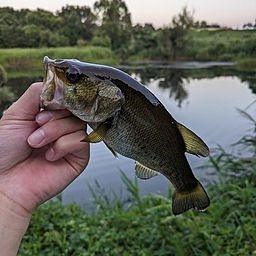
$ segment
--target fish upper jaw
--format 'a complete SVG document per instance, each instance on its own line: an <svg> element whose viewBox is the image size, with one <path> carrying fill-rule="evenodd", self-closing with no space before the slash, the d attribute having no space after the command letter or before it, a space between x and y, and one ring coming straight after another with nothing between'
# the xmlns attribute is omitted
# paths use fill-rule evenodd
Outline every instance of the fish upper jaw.
<svg viewBox="0 0 256 256"><path fill-rule="evenodd" d="M55 72L55 69L53 65L49 60L51 60L47 57L44 58L45 72L45 76L44 78L42 92L40 96L40 107L46 109L52 110L57 109L62 109L66 108L63 105L64 87L63 82L59 79L58 78Z"/></svg>

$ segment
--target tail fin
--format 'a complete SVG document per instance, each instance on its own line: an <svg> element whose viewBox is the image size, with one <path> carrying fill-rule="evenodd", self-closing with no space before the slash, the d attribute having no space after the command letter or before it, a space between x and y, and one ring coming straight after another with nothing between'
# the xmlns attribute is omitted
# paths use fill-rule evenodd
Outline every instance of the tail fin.
<svg viewBox="0 0 256 256"><path fill-rule="evenodd" d="M198 181L196 188L189 192L183 193L182 193L175 191L174 192L172 199L172 207L173 213L174 215L178 215L192 208L195 208L201 211L205 210L210 204L210 201L208 196L200 182Z"/></svg>

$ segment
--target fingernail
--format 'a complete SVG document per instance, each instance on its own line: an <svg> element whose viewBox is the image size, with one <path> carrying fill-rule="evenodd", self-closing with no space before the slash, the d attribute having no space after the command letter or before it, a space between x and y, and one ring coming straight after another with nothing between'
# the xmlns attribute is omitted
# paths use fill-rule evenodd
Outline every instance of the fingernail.
<svg viewBox="0 0 256 256"><path fill-rule="evenodd" d="M47 159L48 160L50 161L54 159L55 153L52 147L52 145L49 150L47 152L47 157L46 155Z"/></svg>
<svg viewBox="0 0 256 256"><path fill-rule="evenodd" d="M47 111L43 111L39 113L36 118L37 123L42 124L43 124L51 120L52 116L51 112Z"/></svg>
<svg viewBox="0 0 256 256"><path fill-rule="evenodd" d="M40 129L36 131L29 136L28 140L29 144L35 146L39 144L43 141L45 137L44 133L42 129Z"/></svg>

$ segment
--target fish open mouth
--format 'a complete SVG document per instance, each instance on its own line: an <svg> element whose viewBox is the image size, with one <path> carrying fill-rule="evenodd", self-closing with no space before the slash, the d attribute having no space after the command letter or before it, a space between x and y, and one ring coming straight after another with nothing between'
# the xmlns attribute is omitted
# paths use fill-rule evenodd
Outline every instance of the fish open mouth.
<svg viewBox="0 0 256 256"><path fill-rule="evenodd" d="M63 82L59 79L58 78L56 74L54 65L54 61L45 56L44 58L45 76L43 81L43 85L42 92L40 96L40 106L41 108L50 109L61 109L65 108L61 105L63 98Z"/></svg>

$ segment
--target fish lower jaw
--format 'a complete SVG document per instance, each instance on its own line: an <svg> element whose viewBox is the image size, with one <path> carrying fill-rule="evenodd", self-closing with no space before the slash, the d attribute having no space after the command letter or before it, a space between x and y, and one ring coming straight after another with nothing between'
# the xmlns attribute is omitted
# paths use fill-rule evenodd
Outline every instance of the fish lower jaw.
<svg viewBox="0 0 256 256"><path fill-rule="evenodd" d="M44 100L46 99L41 98L40 101L40 107L48 110L62 109L66 109L64 108L66 107L62 106L62 98L56 99L54 99L50 101Z"/></svg>

